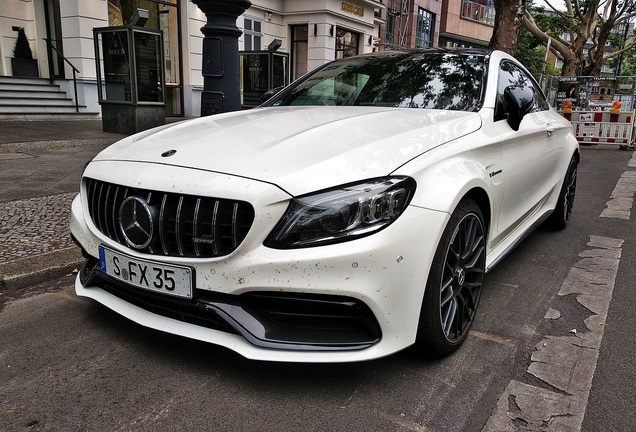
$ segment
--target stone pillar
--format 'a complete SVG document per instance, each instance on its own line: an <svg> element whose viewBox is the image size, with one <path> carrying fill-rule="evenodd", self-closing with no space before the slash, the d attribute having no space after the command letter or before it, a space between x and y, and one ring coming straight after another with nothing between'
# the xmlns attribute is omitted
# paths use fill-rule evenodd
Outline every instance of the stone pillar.
<svg viewBox="0 0 636 432"><path fill-rule="evenodd" d="M241 33L236 24L237 18L245 12L251 5L250 0L190 0L206 14L207 24L200 29L204 35L203 46L203 58L202 73L204 80L204 89L201 96L201 116L239 110L241 109L240 93L238 39Z"/></svg>

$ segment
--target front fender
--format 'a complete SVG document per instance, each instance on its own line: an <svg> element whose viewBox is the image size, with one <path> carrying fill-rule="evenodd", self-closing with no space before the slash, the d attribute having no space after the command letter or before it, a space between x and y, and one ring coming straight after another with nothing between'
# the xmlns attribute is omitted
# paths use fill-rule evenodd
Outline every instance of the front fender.
<svg viewBox="0 0 636 432"><path fill-rule="evenodd" d="M462 199L478 190L479 204L490 216L490 234L496 234L496 216L500 208L503 195L503 179L506 173L502 171L501 145L497 142L490 145L476 146L468 141L449 143L407 163L393 174L400 175L407 175L413 177L417 183L417 189L411 205L452 214L454 210Z"/></svg>

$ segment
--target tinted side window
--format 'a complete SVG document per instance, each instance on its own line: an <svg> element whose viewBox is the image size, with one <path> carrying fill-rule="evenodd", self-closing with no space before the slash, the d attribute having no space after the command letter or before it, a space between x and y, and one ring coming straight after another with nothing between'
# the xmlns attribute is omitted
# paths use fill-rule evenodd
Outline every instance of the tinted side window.
<svg viewBox="0 0 636 432"><path fill-rule="evenodd" d="M543 94L536 84L533 79L528 76L525 72L514 64L508 61L504 61L501 65L497 87L497 99L495 109L495 121L505 119L508 111L504 97L503 97L505 89L509 86L520 86L529 87L533 93L533 106L530 112L535 112L549 109L549 105L546 100Z"/></svg>

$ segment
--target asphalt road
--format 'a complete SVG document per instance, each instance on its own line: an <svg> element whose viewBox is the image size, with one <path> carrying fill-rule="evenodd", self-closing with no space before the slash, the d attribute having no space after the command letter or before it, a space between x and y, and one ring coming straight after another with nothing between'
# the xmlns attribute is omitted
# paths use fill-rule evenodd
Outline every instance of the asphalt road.
<svg viewBox="0 0 636 432"><path fill-rule="evenodd" d="M324 365L251 362L225 349L143 328L90 300L75 296L71 287L73 276L0 296L0 431L493 431L513 430L633 431L636 420L636 374L632 366L636 354L633 280L636 272L636 214L624 219L601 216L616 189L628 198L632 182L623 175L636 169L628 166L633 153L607 148L583 148L574 217L565 232L537 230L487 276L479 312L470 337L460 351L445 360L421 360L407 351L383 359L363 363ZM575 292L581 284L598 290L588 296ZM583 275L593 282L577 283Z"/></svg>

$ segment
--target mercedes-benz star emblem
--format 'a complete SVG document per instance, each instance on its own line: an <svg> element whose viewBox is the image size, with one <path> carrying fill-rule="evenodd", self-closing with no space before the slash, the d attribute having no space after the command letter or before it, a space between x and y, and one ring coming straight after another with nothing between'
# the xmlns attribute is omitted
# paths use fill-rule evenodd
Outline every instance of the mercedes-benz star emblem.
<svg viewBox="0 0 636 432"><path fill-rule="evenodd" d="M154 230L154 223L151 209L147 202L140 197L130 196L123 201L119 209L119 226L124 237L128 245L136 249L144 249L151 243Z"/></svg>
<svg viewBox="0 0 636 432"><path fill-rule="evenodd" d="M459 267L455 269L455 278L457 282L458 285L463 286L465 282L466 273L464 269L460 267Z"/></svg>

